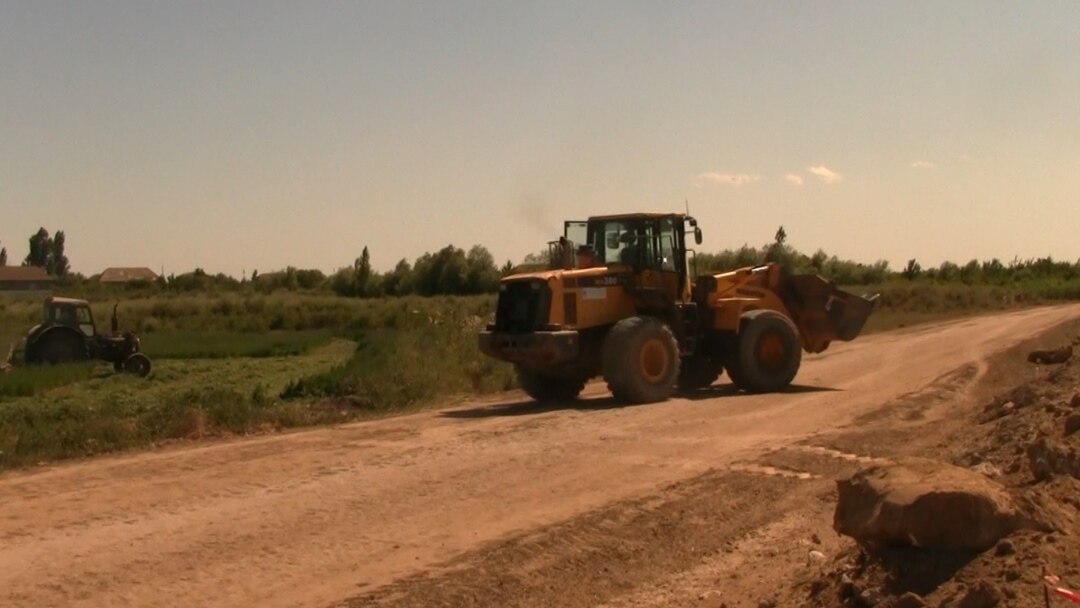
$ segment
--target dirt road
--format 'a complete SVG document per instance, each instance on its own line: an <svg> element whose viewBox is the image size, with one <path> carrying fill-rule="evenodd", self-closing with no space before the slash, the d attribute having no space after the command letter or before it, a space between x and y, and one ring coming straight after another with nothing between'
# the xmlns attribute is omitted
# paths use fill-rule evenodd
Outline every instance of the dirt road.
<svg viewBox="0 0 1080 608"><path fill-rule="evenodd" d="M795 387L785 394L750 396L733 393L725 381L693 398L637 407L616 407L599 385L590 387L581 402L544 410L516 397L340 427L97 459L0 476L0 606L157 606L486 605L498 597L503 604L622 605L657 604L656 582L694 565L697 551L743 542L749 529L780 535L803 496L791 488L799 474L761 464L763 455L796 445L811 457L854 458L814 439L866 417L880 405L946 381L958 399L985 373L988 356L1029 336L1080 315L1080 306L1070 305L989 316L871 336L805 359ZM648 570L609 569L612 560L633 561L635 552L656 551L654 544L629 538L628 534L672 540L671 551L650 554ZM493 596L497 587L513 588L510 596ZM579 581L574 589L563 587L567 576Z"/></svg>

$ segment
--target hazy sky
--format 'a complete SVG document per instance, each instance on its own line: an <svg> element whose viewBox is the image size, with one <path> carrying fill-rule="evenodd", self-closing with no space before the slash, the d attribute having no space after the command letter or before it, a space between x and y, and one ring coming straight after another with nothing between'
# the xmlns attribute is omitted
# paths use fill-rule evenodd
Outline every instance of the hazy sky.
<svg viewBox="0 0 1080 608"><path fill-rule="evenodd" d="M239 273L293 266L331 270L351 263L366 244L378 270L448 245L486 244L500 263L542 249L568 219L631 210L679 211L687 199L705 231L705 250L765 243L782 223L796 248L900 266L912 256L926 265L977 258L1080 257L1080 2L582 2L184 2L0 1L0 239L15 264L26 254L28 237L40 226L65 231L73 268L88 275L113 265Z"/></svg>

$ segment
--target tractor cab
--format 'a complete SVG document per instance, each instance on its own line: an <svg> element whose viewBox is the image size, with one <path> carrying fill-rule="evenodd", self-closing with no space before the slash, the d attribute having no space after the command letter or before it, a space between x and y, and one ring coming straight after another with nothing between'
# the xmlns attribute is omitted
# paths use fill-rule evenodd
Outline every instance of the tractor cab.
<svg viewBox="0 0 1080 608"><path fill-rule="evenodd" d="M93 337L97 335L96 328L88 301L69 298L57 297L49 297L44 300L42 326L62 326L78 330L87 337Z"/></svg>

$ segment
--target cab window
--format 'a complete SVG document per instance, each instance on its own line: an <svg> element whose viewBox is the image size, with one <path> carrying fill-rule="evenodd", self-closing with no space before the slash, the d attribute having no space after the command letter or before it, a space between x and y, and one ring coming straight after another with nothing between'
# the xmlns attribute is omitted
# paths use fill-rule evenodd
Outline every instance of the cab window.
<svg viewBox="0 0 1080 608"><path fill-rule="evenodd" d="M88 336L94 336L94 325L90 311L88 308L78 308L76 311L76 317L79 327L84 334Z"/></svg>
<svg viewBox="0 0 1080 608"><path fill-rule="evenodd" d="M661 270L673 272L677 272L677 262L675 254L675 243L676 235L674 223L671 219L665 219L660 222L659 242L660 256L660 264Z"/></svg>

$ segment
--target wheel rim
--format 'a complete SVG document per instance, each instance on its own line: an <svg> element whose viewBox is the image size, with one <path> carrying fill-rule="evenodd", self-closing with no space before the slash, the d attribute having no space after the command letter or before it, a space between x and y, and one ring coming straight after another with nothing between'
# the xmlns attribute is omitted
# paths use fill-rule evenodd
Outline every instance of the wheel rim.
<svg viewBox="0 0 1080 608"><path fill-rule="evenodd" d="M776 332L769 332L761 336L758 343L757 352L757 359L760 367L770 370L776 370L782 368L787 358L787 348L781 335Z"/></svg>
<svg viewBox="0 0 1080 608"><path fill-rule="evenodd" d="M653 383L661 381L667 373L670 363L670 356L662 341L658 339L651 339L643 344L639 356L639 366L642 376L648 381Z"/></svg>

